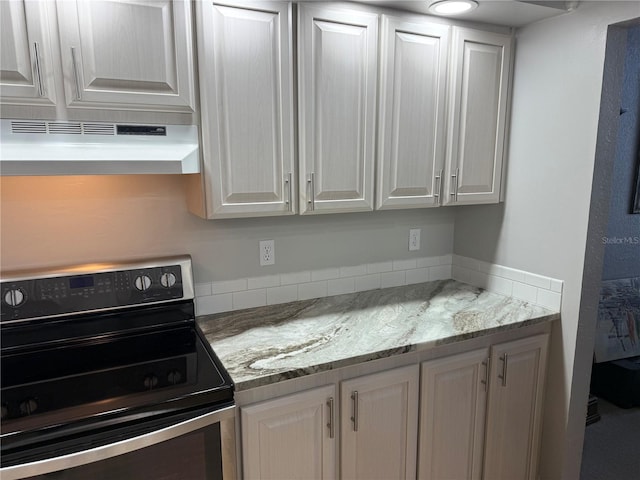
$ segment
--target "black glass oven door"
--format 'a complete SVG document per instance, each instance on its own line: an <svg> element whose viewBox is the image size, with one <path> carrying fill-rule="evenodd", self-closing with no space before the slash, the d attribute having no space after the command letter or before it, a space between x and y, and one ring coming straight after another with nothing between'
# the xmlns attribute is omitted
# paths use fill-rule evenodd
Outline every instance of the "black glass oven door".
<svg viewBox="0 0 640 480"><path fill-rule="evenodd" d="M40 480L111 480L116 479L139 480L221 480L235 477L235 406L208 413L150 433L75 453L4 468L0 471L3 480L19 479Z"/></svg>

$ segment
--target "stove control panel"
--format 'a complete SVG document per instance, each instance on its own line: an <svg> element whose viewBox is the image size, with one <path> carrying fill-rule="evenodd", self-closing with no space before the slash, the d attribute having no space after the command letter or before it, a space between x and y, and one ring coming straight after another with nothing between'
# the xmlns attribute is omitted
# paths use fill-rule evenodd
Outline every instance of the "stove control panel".
<svg viewBox="0 0 640 480"><path fill-rule="evenodd" d="M190 260L188 256L187 269L184 260L173 264L155 265L140 264L137 268L115 269L107 271L88 272L80 267L77 274L70 274L47 276L40 278L18 278L14 280L3 280L1 284L0 301L1 321L21 320L100 311L125 307L193 298L193 289Z"/></svg>

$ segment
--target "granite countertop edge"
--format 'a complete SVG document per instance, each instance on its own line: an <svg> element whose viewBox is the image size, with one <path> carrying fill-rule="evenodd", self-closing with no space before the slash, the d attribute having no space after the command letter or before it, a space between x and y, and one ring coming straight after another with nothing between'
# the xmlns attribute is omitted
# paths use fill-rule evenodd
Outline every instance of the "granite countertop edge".
<svg viewBox="0 0 640 480"><path fill-rule="evenodd" d="M446 280L356 293L202 316L196 319L206 338L234 381L236 392L411 352L427 350L439 346L560 319L559 313L513 298L504 296L452 280ZM479 321L478 317L498 311L500 316L495 322ZM423 327L425 322L436 323L431 331L416 333L416 325ZM371 327L372 344L368 347L365 332L369 329L372 317L378 323ZM451 331L451 323L467 322L457 331ZM382 328L388 332L388 338L378 332ZM343 350L333 348L335 344L342 344ZM453 303L442 307L439 303ZM352 349L350 341L356 341Z"/></svg>

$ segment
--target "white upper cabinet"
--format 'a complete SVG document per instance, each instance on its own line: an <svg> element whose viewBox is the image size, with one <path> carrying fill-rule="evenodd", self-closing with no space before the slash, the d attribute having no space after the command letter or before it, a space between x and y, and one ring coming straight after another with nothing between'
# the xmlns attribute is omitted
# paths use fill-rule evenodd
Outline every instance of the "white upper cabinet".
<svg viewBox="0 0 640 480"><path fill-rule="evenodd" d="M374 157L375 137L378 25L378 15L353 9L303 4L299 6L298 52L299 56L299 149L300 213L321 213L367 211L373 210Z"/></svg>
<svg viewBox="0 0 640 480"><path fill-rule="evenodd" d="M294 214L297 182L294 161L293 67L292 62L291 4L282 2L253 2L220 4L209 2L198 2L198 43L201 91L203 142L207 217L214 218Z"/></svg>
<svg viewBox="0 0 640 480"><path fill-rule="evenodd" d="M381 74L378 141L377 209L406 208L438 206L441 187L445 148L446 82L449 26L426 23L412 23L384 15L382 19L381 40Z"/></svg>
<svg viewBox="0 0 640 480"><path fill-rule="evenodd" d="M56 100L55 93L53 62L46 3L40 2L17 0L1 0L0 5L0 54L0 86L1 96L0 101L4 104L53 106Z"/></svg>
<svg viewBox="0 0 640 480"><path fill-rule="evenodd" d="M119 0L58 0L57 5L61 55L66 102L69 107L81 107L107 109L125 109L170 112L193 112L195 106L191 2L179 0L155 0L151 1Z"/></svg>
<svg viewBox="0 0 640 480"><path fill-rule="evenodd" d="M449 204L499 203L509 86L512 37L504 35L454 27L451 62L450 99L450 117L447 160L448 170L445 182L446 189L444 203Z"/></svg>

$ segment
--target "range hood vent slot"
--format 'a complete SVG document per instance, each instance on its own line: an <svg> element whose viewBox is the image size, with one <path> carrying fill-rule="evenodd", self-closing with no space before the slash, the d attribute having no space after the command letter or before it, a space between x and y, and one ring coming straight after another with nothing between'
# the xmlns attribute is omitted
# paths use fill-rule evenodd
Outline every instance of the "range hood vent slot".
<svg viewBox="0 0 640 480"><path fill-rule="evenodd" d="M115 135L115 130L116 126L113 124L88 123L87 123L83 123L83 130L84 134L99 135Z"/></svg>
<svg viewBox="0 0 640 480"><path fill-rule="evenodd" d="M48 122L48 129L50 134L67 134L78 135L82 134L82 125L78 122Z"/></svg>
<svg viewBox="0 0 640 480"><path fill-rule="evenodd" d="M47 123L43 121L11 121L11 133L32 133L47 134Z"/></svg>

